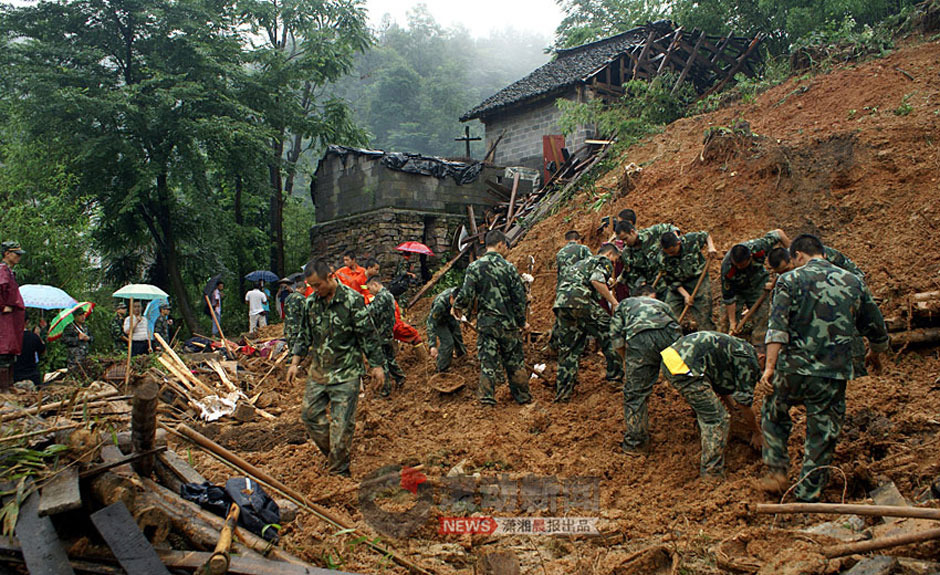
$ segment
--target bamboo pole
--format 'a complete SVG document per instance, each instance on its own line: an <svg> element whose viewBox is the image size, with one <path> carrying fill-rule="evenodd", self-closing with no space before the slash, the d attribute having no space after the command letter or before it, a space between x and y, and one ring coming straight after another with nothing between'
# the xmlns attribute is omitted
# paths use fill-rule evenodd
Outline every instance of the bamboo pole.
<svg viewBox="0 0 940 575"><path fill-rule="evenodd" d="M355 525L336 515L332 511L307 500L304 495L246 461L241 457L217 444L184 424L180 424L174 429L166 428L187 439L205 451L215 456L247 474L254 479L287 497L316 516L336 527L355 530L355 532L362 534ZM393 550L366 538L365 543L371 548L391 558L401 565L415 572L425 575L434 575L434 573L410 560Z"/></svg>
<svg viewBox="0 0 940 575"><path fill-rule="evenodd" d="M789 503L787 504L758 504L749 508L756 513L766 514L789 513L848 514L885 517L905 517L936 520L940 521L940 509L899 506L852 504L802 503Z"/></svg>
<svg viewBox="0 0 940 575"><path fill-rule="evenodd" d="M822 554L829 558L834 558L857 554L915 543L923 542L940 539L940 528L872 539L867 541L830 546L822 549Z"/></svg>
<svg viewBox="0 0 940 575"><path fill-rule="evenodd" d="M126 393L129 381L131 370L132 340L134 331L136 326L134 310L134 298L130 297L130 329L127 335L128 343L127 352L126 369L124 383L124 389Z"/></svg>
<svg viewBox="0 0 940 575"><path fill-rule="evenodd" d="M10 413L0 416L0 422L4 422L22 418L28 415L37 415L43 412L54 410L70 404L73 400L64 400L21 410L14 413ZM83 397L81 401L88 402L93 402L104 399L113 398L120 393L117 389L112 388L111 390L102 392L89 397Z"/></svg>
<svg viewBox="0 0 940 575"><path fill-rule="evenodd" d="M215 325L219 332L221 340L227 352L229 351L229 343L226 338L220 324L220 320L216 316L214 308L212 306L208 295L203 295L206 301L209 308L210 314L212 318Z"/></svg>

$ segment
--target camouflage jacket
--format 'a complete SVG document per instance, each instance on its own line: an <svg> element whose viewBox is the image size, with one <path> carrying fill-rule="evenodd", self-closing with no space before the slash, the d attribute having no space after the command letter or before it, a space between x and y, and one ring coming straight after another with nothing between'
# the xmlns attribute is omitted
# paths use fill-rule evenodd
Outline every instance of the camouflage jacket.
<svg viewBox="0 0 940 575"><path fill-rule="evenodd" d="M324 384L336 384L359 379L365 372L362 360L364 354L372 367L384 365L384 358L377 333L361 295L338 281L334 296L328 300L314 293L305 300L300 326L292 352L296 356L304 357L309 353L312 357L309 374L312 381Z"/></svg>
<svg viewBox="0 0 940 575"><path fill-rule="evenodd" d="M554 308L582 308L594 306L600 301L599 296L592 282L596 281L609 284L613 273L613 264L606 256L592 256L575 264L566 270L557 288Z"/></svg>
<svg viewBox="0 0 940 575"><path fill-rule="evenodd" d="M91 340L83 341L79 339L79 330L74 323L71 323L64 328L61 338L64 345L72 351L69 352L75 354L77 349L79 357L84 358L87 354ZM84 330L85 334L91 337L86 325Z"/></svg>
<svg viewBox="0 0 940 575"><path fill-rule="evenodd" d="M621 259L623 263L623 271L618 279L619 283L629 285L644 281L654 282L656 276L662 268L663 261L660 240L663 234L672 231L678 232L678 228L671 224L662 223L638 230L638 240L634 246L625 246L621 253Z"/></svg>
<svg viewBox="0 0 940 575"><path fill-rule="evenodd" d="M393 329L396 321L395 308L395 301L394 297L388 289L384 287L373 297L371 302L367 305L367 309L371 317L378 334L380 343L385 344L390 343L393 338Z"/></svg>
<svg viewBox="0 0 940 575"><path fill-rule="evenodd" d="M618 306L613 315L610 326L610 335L614 349L619 349L625 347L633 336L644 331L671 327L678 330L679 326L670 306L659 300L648 297L631 297L620 301Z"/></svg>
<svg viewBox="0 0 940 575"><path fill-rule="evenodd" d="M526 294L522 280L515 267L496 251L488 251L468 266L462 287L453 307L459 312L465 314L473 308L474 302L477 304L478 328L498 326L507 329L522 328L526 322Z"/></svg>
<svg viewBox="0 0 940 575"><path fill-rule="evenodd" d="M155 320L154 329L154 333L159 335L168 343L170 343L170 331L168 317L161 315Z"/></svg>
<svg viewBox="0 0 940 575"><path fill-rule="evenodd" d="M864 281L865 275L855 263L841 252L831 247L825 246L824 251L824 258L831 263L840 268L851 273Z"/></svg>
<svg viewBox="0 0 940 575"><path fill-rule="evenodd" d="M112 318L109 327L110 334L116 346L120 346L126 343L125 336L123 329L124 318L120 317L115 313Z"/></svg>
<svg viewBox="0 0 940 575"><path fill-rule="evenodd" d="M868 339L873 351L885 351L888 346L888 336L883 318L869 291L858 277L821 258L814 258L805 265L780 276L774 289L766 342L784 344L777 361L777 369L783 372L847 380L853 379L852 340L856 330Z"/></svg>
<svg viewBox="0 0 940 575"><path fill-rule="evenodd" d="M556 263L557 283L559 283L564 275L565 271L571 266L586 258L592 256L591 250L585 245L575 242L570 242L560 249L556 255Z"/></svg>
<svg viewBox="0 0 940 575"><path fill-rule="evenodd" d="M762 376L757 353L754 347L744 340L717 332L707 331L699 331L682 337L670 346L681 358L689 370L689 375L696 377L705 377L718 395L731 397L736 403L749 407L753 402L754 388Z"/></svg>
<svg viewBox="0 0 940 575"><path fill-rule="evenodd" d="M664 274L663 279L672 290L682 286L691 291L706 265L706 259L702 251L706 244L708 232L701 231L684 234L680 237L680 252L675 256L667 256L663 253L663 266Z"/></svg>
<svg viewBox="0 0 940 575"><path fill-rule="evenodd" d="M745 269L738 269L733 263L731 257L731 249L726 253L721 264L721 279L722 299L725 304L730 304L735 302L736 297L741 297L752 303L759 298L766 284L769 280L769 274L764 265L767 253L779 242L780 238L778 232L772 230L763 237L742 242L751 251L751 262Z"/></svg>
<svg viewBox="0 0 940 575"><path fill-rule="evenodd" d="M436 345L440 330L445 329L453 329L457 327L457 320L452 316L450 297L457 288L447 288L435 297L431 306L429 314L426 321L426 325L428 340L432 346Z"/></svg>
<svg viewBox="0 0 940 575"><path fill-rule="evenodd" d="M303 314L305 298L302 293L293 290L286 298L284 303L285 317L284 321L283 332L288 349L293 349L298 337L300 331Z"/></svg>

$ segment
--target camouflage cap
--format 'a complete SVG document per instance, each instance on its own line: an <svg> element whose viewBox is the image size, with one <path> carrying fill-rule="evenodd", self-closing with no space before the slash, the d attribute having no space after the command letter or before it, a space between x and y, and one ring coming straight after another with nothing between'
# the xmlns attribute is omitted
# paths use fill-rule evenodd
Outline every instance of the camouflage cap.
<svg viewBox="0 0 940 575"><path fill-rule="evenodd" d="M26 251L21 248L19 242L10 240L2 242L0 245L0 252L5 255L7 252L12 251L17 254L22 255L26 254Z"/></svg>

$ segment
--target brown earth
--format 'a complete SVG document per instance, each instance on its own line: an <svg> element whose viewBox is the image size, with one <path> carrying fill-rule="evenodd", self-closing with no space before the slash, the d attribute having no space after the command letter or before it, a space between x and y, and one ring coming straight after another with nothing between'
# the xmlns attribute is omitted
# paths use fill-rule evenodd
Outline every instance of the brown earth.
<svg viewBox="0 0 940 575"><path fill-rule="evenodd" d="M622 431L621 395L604 384L602 358L594 355L584 360L575 399L569 405L552 405L550 389L533 382L534 404L522 408L512 403L505 385L498 389L498 407L479 408L468 387L445 397L425 386L432 369L418 350L407 349L400 356L409 377L404 389L385 401L370 387L360 402L351 480L326 475L321 454L304 437L298 414L302 384L268 383L284 412L275 423L208 425L207 433L297 489L368 528L359 511L355 486L366 474L387 464L423 464L428 477L437 480L462 461L466 473L575 477L600 477L600 510L574 513L600 516L602 537L439 537L433 517L416 535L406 540L382 539L439 573L470 573L477 554L508 548L520 557L523 572L548 574L719 573L714 546L743 532L756 533L747 548L773 573L786 557L803 558L799 573L836 573L842 566L806 549L806 541L767 533L772 517L748 515L743 503L771 501L752 484L761 471L759 455L741 439L731 439L727 454L727 479L715 484L698 478L699 439L691 409L669 385L657 385L650 402L652 453L645 458L629 458L617 449ZM829 74L797 78L731 108L678 121L620 158L620 166L601 178L594 193L583 193L538 226L508 256L524 272L529 254L536 259L531 322L536 330L549 331L555 278L551 265L563 230L574 228L587 235L595 249L601 239L595 230L600 218L628 207L637 210L641 226L667 220L686 230L710 230L720 250L779 226L792 235L812 231L851 257L864 271L887 316L897 313L908 293L940 288L940 188L940 42L904 47L885 58L838 69ZM940 359L935 348L908 350L889 359L882 375L862 378L849 385L846 423L834 462L842 471L834 473L825 500L862 500L879 481L892 480L908 499L917 499L940 473L937 451L940 438ZM341 563L344 570L366 573L405 573L355 542L355 534L340 533L304 514L285 528L285 546L316 564ZM744 119L754 134L703 154L703 136L708 127L729 125ZM231 472L193 450L199 469L219 481ZM800 461L804 416L798 412L790 447L792 461ZM454 368L471 386L477 379L474 351ZM781 517L775 525L794 528L833 518ZM624 167L633 162L643 170L622 198ZM420 327L430 302L426 299L407 314ZM904 548L906 554L930 556L938 547ZM606 192L612 196L597 213L589 209ZM545 361L535 346L529 345L526 359ZM407 506L410 496L387 502L389 509ZM631 552L660 545L638 559ZM712 264L713 283L716 287L717 263Z"/></svg>

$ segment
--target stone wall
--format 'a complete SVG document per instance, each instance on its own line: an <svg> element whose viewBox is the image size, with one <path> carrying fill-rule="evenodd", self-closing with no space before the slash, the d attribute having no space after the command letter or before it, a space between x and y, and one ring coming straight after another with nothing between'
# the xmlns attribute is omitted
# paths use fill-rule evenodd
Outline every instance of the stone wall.
<svg viewBox="0 0 940 575"><path fill-rule="evenodd" d="M484 117L486 150L490 148L495 140L505 132L496 149L494 161L499 166L522 166L538 169L542 169L543 157L542 135L561 135L561 129L557 126L561 113L554 103L558 98L577 99L577 91L573 87L569 92ZM566 148L572 153L582 146L585 140L595 136L593 127L581 127L574 133L566 136Z"/></svg>
<svg viewBox="0 0 940 575"><path fill-rule="evenodd" d="M359 264L367 257L376 257L381 265L381 275L384 281L391 280L401 256L395 247L404 241L420 241L432 249L437 256L427 259L426 264L433 268L452 252L455 236L461 225L466 223L466 216L462 216L388 208L383 208L312 226L310 234L313 257L325 257L337 267L342 266L342 255L348 250L357 251ZM415 258L414 272L418 272L418 258Z"/></svg>
<svg viewBox="0 0 940 575"><path fill-rule="evenodd" d="M351 215L386 208L391 208L435 213L466 214L466 205L473 205L478 215L495 200L485 189L485 179L497 181L503 170L490 167L484 169L476 181L459 186L452 177L439 178L432 176L408 173L387 168L382 164L380 156L350 153L343 157L331 154L322 159L317 171L317 176L311 190L318 222L328 222Z"/></svg>

